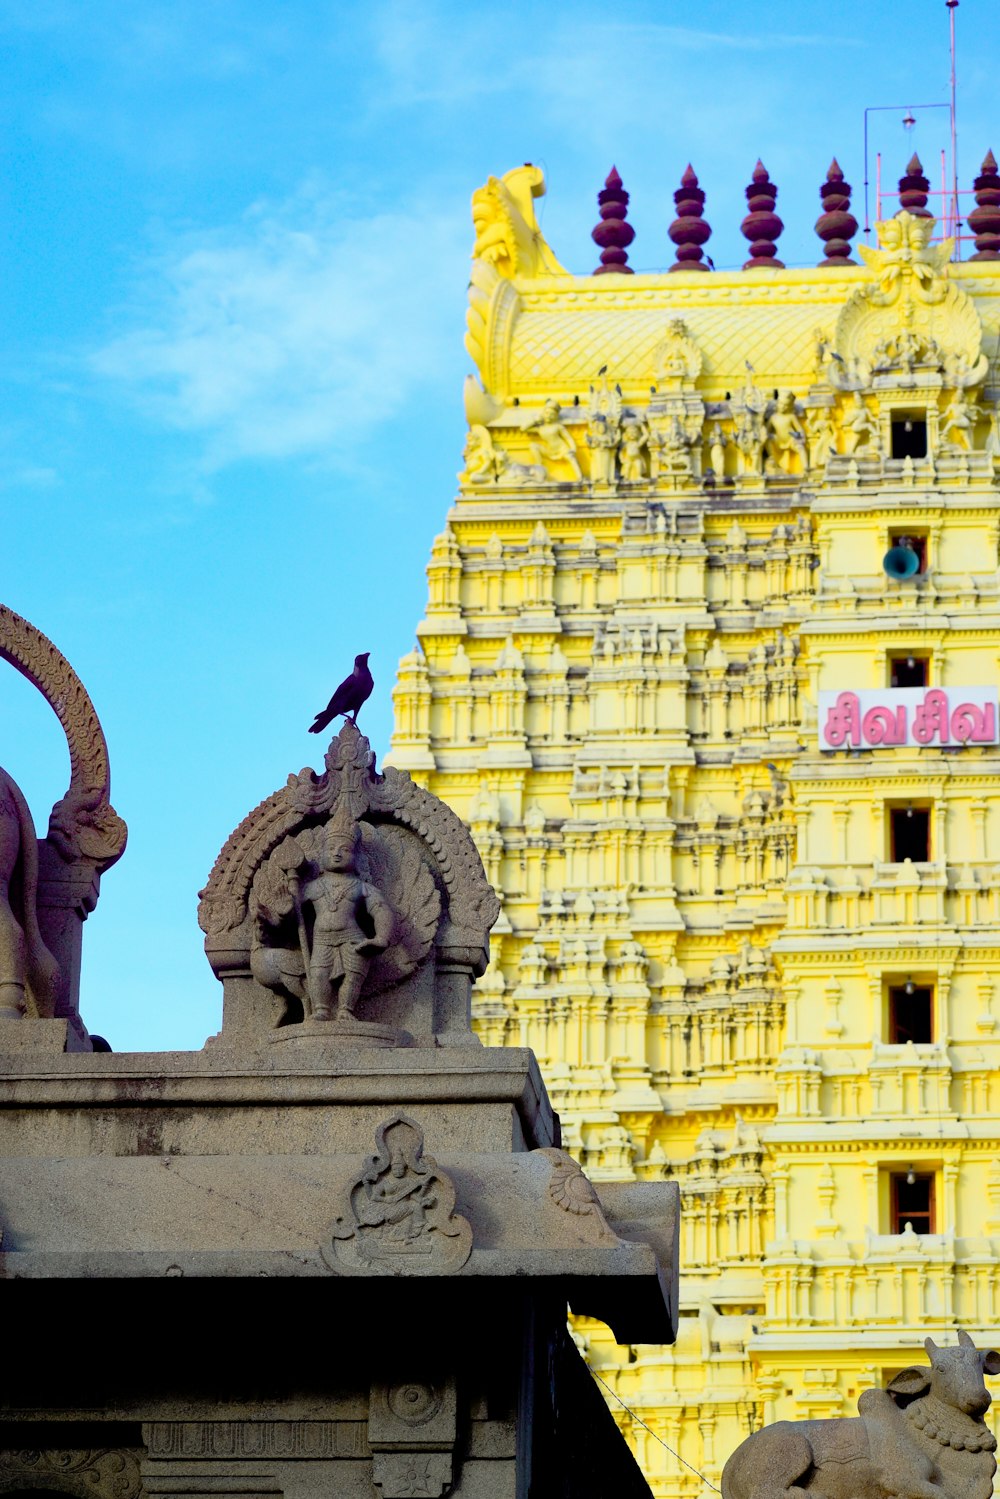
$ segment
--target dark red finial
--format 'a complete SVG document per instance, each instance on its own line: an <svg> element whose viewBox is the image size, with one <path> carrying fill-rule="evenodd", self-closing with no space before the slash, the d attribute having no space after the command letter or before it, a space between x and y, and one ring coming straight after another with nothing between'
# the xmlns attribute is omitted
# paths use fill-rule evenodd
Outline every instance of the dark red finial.
<svg viewBox="0 0 1000 1499"><path fill-rule="evenodd" d="M702 263L703 255L701 247L711 237L711 230L703 215L705 192L700 189L697 176L689 163L682 176L680 189L673 194L677 216L667 231L677 247L675 263L669 267L671 271L696 269L704 272L708 267Z"/></svg>
<svg viewBox="0 0 1000 1499"><path fill-rule="evenodd" d="M777 191L761 161L758 161L752 175L752 181L745 191L750 210L741 223L741 232L750 242L751 258L743 264L744 269L765 267L783 268L783 262L774 257L777 247L775 242L785 226L774 210Z"/></svg>
<svg viewBox="0 0 1000 1499"><path fill-rule="evenodd" d="M623 189L621 178L614 165L606 178L604 189L599 192L597 201L600 209L601 221L592 232L592 238L601 248L601 263L592 274L616 273L633 274L627 263L627 248L633 241L635 232L632 226L626 222L629 193Z"/></svg>
<svg viewBox="0 0 1000 1499"><path fill-rule="evenodd" d="M857 232L858 223L850 211L851 186L846 180L835 157L829 167L826 179L819 189L823 212L816 222L815 231L823 242L826 255L820 266L852 265L857 263L850 258L851 246L849 240Z"/></svg>
<svg viewBox="0 0 1000 1499"><path fill-rule="evenodd" d="M934 216L926 209L927 198L930 186L929 179L923 175L923 169L917 153L913 153L905 173L899 180L899 199L901 208L918 217L929 218Z"/></svg>
<svg viewBox="0 0 1000 1499"><path fill-rule="evenodd" d="M975 235L976 252L969 258L973 260L1000 260L1000 176L997 171L997 162L990 149L982 162L981 174L974 179L974 193L977 207L968 215L968 223Z"/></svg>

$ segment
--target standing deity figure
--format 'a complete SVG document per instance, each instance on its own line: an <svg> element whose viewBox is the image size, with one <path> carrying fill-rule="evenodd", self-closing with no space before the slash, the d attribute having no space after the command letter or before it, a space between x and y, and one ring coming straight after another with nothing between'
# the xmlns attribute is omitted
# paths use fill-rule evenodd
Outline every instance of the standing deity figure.
<svg viewBox="0 0 1000 1499"><path fill-rule="evenodd" d="M767 420L768 434L766 445L769 471L790 474L795 472L797 455L804 457L806 446L806 433L795 409L795 397L791 391L784 391L779 398L775 409Z"/></svg>
<svg viewBox="0 0 1000 1499"><path fill-rule="evenodd" d="M575 442L562 423L560 406L558 400L550 399L544 403L539 419L528 427L528 433L536 433L536 440L529 445L533 462L544 467L547 473L550 464L564 463L570 467L574 480L581 481L583 476L576 452Z"/></svg>
<svg viewBox="0 0 1000 1499"><path fill-rule="evenodd" d="M36 904L37 892L38 859L36 835L28 807L17 785L4 771L0 769L0 1018L19 1019L26 1013L28 993L42 1017L53 1013L59 976L58 966L42 940L38 925Z"/></svg>
<svg viewBox="0 0 1000 1499"><path fill-rule="evenodd" d="M645 422L629 414L624 422L619 453L621 476L623 480L640 480L648 476L648 450L649 434Z"/></svg>
<svg viewBox="0 0 1000 1499"><path fill-rule="evenodd" d="M856 390L851 393L851 400L845 411L843 420L844 438L844 453L849 456L859 452L878 448L877 440L877 423L867 408L861 391Z"/></svg>
<svg viewBox="0 0 1000 1499"><path fill-rule="evenodd" d="M967 452L972 450L975 415L972 408L960 389L956 389L952 399L943 416L941 424L941 437L944 445Z"/></svg>
<svg viewBox="0 0 1000 1499"><path fill-rule="evenodd" d="M810 410L807 414L806 422L808 438L808 463L811 470L819 469L825 466L830 456L837 452L836 439L836 428L829 410L822 408Z"/></svg>
<svg viewBox="0 0 1000 1499"><path fill-rule="evenodd" d="M745 408L741 413L734 432L734 443L740 455L742 474L761 474L761 460L764 438L762 424L758 415L749 408Z"/></svg>
<svg viewBox="0 0 1000 1499"><path fill-rule="evenodd" d="M602 384L598 387L591 387L588 420L587 445L592 449L591 468L591 478L594 483L614 484L616 474L616 458L620 437L621 393L619 388L610 389L605 370L601 369Z"/></svg>
<svg viewBox="0 0 1000 1499"><path fill-rule="evenodd" d="M714 475L716 483L720 483L725 477L725 450L729 440L717 420L713 425L710 440L710 465Z"/></svg>
<svg viewBox="0 0 1000 1499"><path fill-rule="evenodd" d="M389 946L395 929L395 914L378 889L359 876L356 862L360 831L356 823L333 820L328 827L318 875L308 881L299 895L293 875L288 876L298 916L306 970L306 1010L313 1020L332 1020L335 1006L338 1019L353 1017L372 960ZM307 906L313 913L312 938L308 944L304 912Z"/></svg>

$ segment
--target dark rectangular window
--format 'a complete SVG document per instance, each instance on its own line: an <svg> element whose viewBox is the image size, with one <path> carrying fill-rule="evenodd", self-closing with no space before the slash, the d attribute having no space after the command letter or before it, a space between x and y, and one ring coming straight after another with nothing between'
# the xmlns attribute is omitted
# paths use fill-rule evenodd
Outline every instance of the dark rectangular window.
<svg viewBox="0 0 1000 1499"><path fill-rule="evenodd" d="M933 989L929 986L917 985L908 980L905 984L890 986L888 996L888 1043L899 1045L909 1042L916 1044L927 1044L933 1042Z"/></svg>
<svg viewBox="0 0 1000 1499"><path fill-rule="evenodd" d="M906 530L894 530L889 533L889 542L890 548L904 547L908 548L916 554L918 561L916 572L913 576L920 576L926 572L927 564L927 534L921 534Z"/></svg>
<svg viewBox="0 0 1000 1499"><path fill-rule="evenodd" d="M905 1173L894 1173L890 1179L892 1220L890 1231L895 1234L903 1233L908 1222L916 1234L929 1234L935 1232L935 1184L933 1175L910 1171Z"/></svg>
<svg viewBox="0 0 1000 1499"><path fill-rule="evenodd" d="M900 414L891 420L891 455L893 459L902 459L908 457L912 459L921 459L927 457L927 424L924 418Z"/></svg>
<svg viewBox="0 0 1000 1499"><path fill-rule="evenodd" d="M929 661L927 657L908 654L904 656L895 656L890 658L890 684L892 688L927 687L929 680Z"/></svg>
<svg viewBox="0 0 1000 1499"><path fill-rule="evenodd" d="M901 863L908 859L914 863L924 863L930 860L930 810L926 808L908 806L889 808L889 826L890 862Z"/></svg>

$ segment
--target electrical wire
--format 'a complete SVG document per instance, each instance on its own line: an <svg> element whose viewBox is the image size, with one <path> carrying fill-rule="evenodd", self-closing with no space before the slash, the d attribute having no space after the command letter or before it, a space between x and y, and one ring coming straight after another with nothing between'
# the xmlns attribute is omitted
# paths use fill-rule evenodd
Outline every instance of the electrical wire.
<svg viewBox="0 0 1000 1499"><path fill-rule="evenodd" d="M625 1410L634 1422L641 1426L646 1431L681 1463L700 1478L705 1484L715 1492L721 1494L721 1490L696 1468L682 1457L673 1449L635 1413L592 1367L589 1371L597 1381Z"/></svg>

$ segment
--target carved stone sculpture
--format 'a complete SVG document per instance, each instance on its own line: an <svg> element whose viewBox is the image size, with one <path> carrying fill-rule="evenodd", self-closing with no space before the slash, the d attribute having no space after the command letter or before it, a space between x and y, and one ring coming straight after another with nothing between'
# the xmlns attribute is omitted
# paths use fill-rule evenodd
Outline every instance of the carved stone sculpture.
<svg viewBox="0 0 1000 1499"><path fill-rule="evenodd" d="M11 777L0 768L0 1018L19 1018L30 1009L43 1018L54 1014L59 976L58 966L45 945L39 929L37 910L38 852L34 826L25 799Z"/></svg>
<svg viewBox="0 0 1000 1499"><path fill-rule="evenodd" d="M940 429L942 446L958 451L969 452L973 447L973 435L976 417L975 409L964 397L960 389L956 389L949 405L942 415Z"/></svg>
<svg viewBox="0 0 1000 1499"><path fill-rule="evenodd" d="M640 480L648 476L649 466L648 454L649 432L645 422L628 412L622 425L622 437L619 449L619 460L622 479L628 481Z"/></svg>
<svg viewBox="0 0 1000 1499"><path fill-rule="evenodd" d="M559 402L553 398L545 402L539 419L528 427L528 432L535 435L529 446L534 463L543 467L547 475L551 465L567 464L574 480L580 481L583 477L573 439L562 423Z"/></svg>
<svg viewBox="0 0 1000 1499"><path fill-rule="evenodd" d="M0 771L0 1013L8 1018L59 1019L66 1021L65 1042L71 1049L90 1048L85 1029L78 1016L81 923L97 903L101 875L123 854L127 828L110 803L110 773L106 741L91 700L70 664L45 635L13 611L0 604L0 659L11 665L40 691L55 713L66 736L70 762L70 782L65 794L52 809L46 838L38 841L25 802L14 782Z"/></svg>
<svg viewBox="0 0 1000 1499"><path fill-rule="evenodd" d="M843 415L844 453L850 456L857 453L878 450L877 439L877 422L868 409L860 391L854 390Z"/></svg>
<svg viewBox="0 0 1000 1499"><path fill-rule="evenodd" d="M960 1331L958 1347L938 1348L930 1337L924 1341L931 1367L910 1366L896 1375L885 1389L868 1389L858 1398L858 1418L780 1422L753 1434L731 1456L722 1474L722 1499L804 1499L805 1494L824 1499L991 1499L997 1442L983 1418L992 1401L983 1377L1000 1373L1000 1353L977 1350L970 1336Z"/></svg>
<svg viewBox="0 0 1000 1499"><path fill-rule="evenodd" d="M605 372L602 369L600 386L591 386L588 413L588 429L586 441L591 450L591 478L594 483L612 484L616 479L616 456L620 438L621 396L618 388L611 389Z"/></svg>
<svg viewBox="0 0 1000 1499"><path fill-rule="evenodd" d="M331 1227L331 1242L322 1250L331 1268L350 1274L437 1275L461 1269L472 1249L472 1232L469 1222L455 1212L455 1190L449 1178L425 1152L423 1131L411 1120L399 1114L376 1129L376 1151L350 1190L348 1202Z"/></svg>
<svg viewBox="0 0 1000 1499"><path fill-rule="evenodd" d="M767 435L766 449L769 472L791 474L799 471L799 462L804 456L806 448L806 435L802 423L795 410L795 398L793 392L785 391L781 395L767 421Z"/></svg>
<svg viewBox="0 0 1000 1499"><path fill-rule="evenodd" d="M360 1044L476 1044L469 1017L471 981L486 969L488 932L500 910L470 834L450 810L395 769L376 775L369 743L349 721L330 745L321 776L306 768L255 810L227 841L202 895L199 913L209 958L225 989L223 1039L233 1042L325 1038Z"/></svg>

